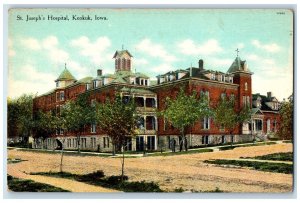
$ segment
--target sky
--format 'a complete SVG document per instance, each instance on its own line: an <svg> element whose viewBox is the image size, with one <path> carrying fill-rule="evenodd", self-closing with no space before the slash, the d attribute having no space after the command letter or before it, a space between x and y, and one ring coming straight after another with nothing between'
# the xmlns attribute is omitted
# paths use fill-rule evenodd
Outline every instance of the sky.
<svg viewBox="0 0 300 203"><path fill-rule="evenodd" d="M252 79L252 92L266 95L270 90L280 101L291 95L293 90L293 14L290 10L268 9L172 9L137 9L133 10L119 9L13 9L9 10L8 50L8 97L15 98L25 93L42 94L56 87L55 80L64 69L65 65L77 80L87 76L96 77L97 69L103 69L103 74L114 73L114 63L113 56L116 50L127 49L133 56L133 71L146 73L151 79L156 79L157 75L173 70L197 66L199 58L204 60L204 68L226 72L234 60L237 54L235 50L239 48L239 58L247 61L249 69L253 72ZM77 17L90 16L92 20L73 20L73 14ZM70 20L47 20L51 17L63 17L67 16ZM36 17L40 16L42 20L34 20L26 21L27 16ZM105 17L107 20L95 20L95 15L99 17Z"/></svg>

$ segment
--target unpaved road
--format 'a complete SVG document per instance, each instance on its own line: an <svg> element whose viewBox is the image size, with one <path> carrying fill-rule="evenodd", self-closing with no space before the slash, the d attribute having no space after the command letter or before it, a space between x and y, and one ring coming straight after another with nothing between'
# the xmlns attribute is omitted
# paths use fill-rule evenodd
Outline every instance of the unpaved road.
<svg viewBox="0 0 300 203"><path fill-rule="evenodd" d="M125 173L129 176L129 180L136 181L144 180L157 182L163 190L174 191L174 189L182 187L185 190L206 191L215 190L217 186L221 190L228 192L292 192L293 186L293 176L289 174L274 173L258 171L245 168L233 168L216 166L204 163L203 160L214 159L237 159L241 157L251 157L280 152L291 152L293 148L292 144L278 144L271 145L248 147L241 147L233 150L214 152L173 156L159 157L126 158L125 163ZM8 158L19 158L26 161L8 165L8 174L12 175L35 172L59 171L60 154L54 154L12 150L8 150ZM64 171L74 173L81 174L90 173L97 170L103 170L106 175L120 175L121 162L119 158L113 158L90 156L77 156L64 154ZM94 190L87 188L83 185L79 186L82 191L87 191L94 192ZM34 181L39 181L42 177L36 177Z"/></svg>

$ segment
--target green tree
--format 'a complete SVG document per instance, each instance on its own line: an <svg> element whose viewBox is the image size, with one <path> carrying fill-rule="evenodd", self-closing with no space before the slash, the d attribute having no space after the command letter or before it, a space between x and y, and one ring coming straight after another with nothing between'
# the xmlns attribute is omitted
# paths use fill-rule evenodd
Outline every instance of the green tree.
<svg viewBox="0 0 300 203"><path fill-rule="evenodd" d="M249 107L250 106L246 106L241 109L241 110L237 111L235 108L235 101L232 99L225 98L221 98L218 103L214 109L214 120L217 125L228 130L231 136L231 145L233 142L233 131L239 126L245 122L250 120L251 116L251 111Z"/></svg>
<svg viewBox="0 0 300 203"><path fill-rule="evenodd" d="M186 135L188 128L192 126L198 120L211 115L211 111L209 105L208 99L203 94L198 100L195 91L190 95L186 95L183 88L181 88L176 98L172 99L168 97L166 99L166 109L158 113L158 115L164 117L172 126L180 131L180 152L184 145L186 151L188 150L187 143Z"/></svg>
<svg viewBox="0 0 300 203"><path fill-rule="evenodd" d="M85 126L95 123L96 119L95 105L90 105L89 100L89 94L83 94L79 96L78 96L76 100L74 101L68 101L65 105L63 109L64 116L66 120L68 127L68 131L75 133L77 137L77 141L78 151L80 154L80 142L81 134L84 132Z"/></svg>
<svg viewBox="0 0 300 203"><path fill-rule="evenodd" d="M115 155L116 149L122 149L123 153L121 164L122 166L121 173L122 181L124 176L124 167L125 163L124 154L125 148L127 145L127 141L135 135L135 131L137 124L138 119L136 113L136 107L132 99L129 99L126 104L119 95L116 95L115 99L111 101L112 100L108 100L102 104L97 104L96 113L97 111L97 118L98 124L102 131L108 135L111 139L113 147L113 155Z"/></svg>
<svg viewBox="0 0 300 203"><path fill-rule="evenodd" d="M284 101L281 106L280 109L279 114L280 112L280 125L279 130L277 133L280 139L293 139L293 97L291 96L289 100L290 101Z"/></svg>
<svg viewBox="0 0 300 203"><path fill-rule="evenodd" d="M16 99L12 100L8 99L8 135L10 137L18 137L22 138L22 143L24 144L28 144L29 138L31 136L33 125L34 125L33 120L33 101L34 95L30 95L24 94L23 95Z"/></svg>
<svg viewBox="0 0 300 203"><path fill-rule="evenodd" d="M50 112L44 112L40 110L41 111L36 112L34 116L34 138L37 139L42 139L41 145L43 149L45 139L53 134L54 134L57 129L58 121L58 117L57 117Z"/></svg>

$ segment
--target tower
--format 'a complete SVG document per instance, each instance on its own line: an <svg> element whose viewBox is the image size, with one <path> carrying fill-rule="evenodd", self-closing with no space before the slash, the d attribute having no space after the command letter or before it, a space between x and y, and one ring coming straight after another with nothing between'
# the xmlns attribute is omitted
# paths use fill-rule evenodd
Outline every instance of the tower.
<svg viewBox="0 0 300 203"><path fill-rule="evenodd" d="M228 70L227 73L233 74L233 83L239 85L238 90L238 108L240 109L245 106L248 105L251 109L252 105L252 80L251 75L253 74L249 69L247 64L245 60L243 62L240 58L237 53L237 56ZM238 54L238 50L236 50L237 52Z"/></svg>
<svg viewBox="0 0 300 203"><path fill-rule="evenodd" d="M65 65L65 68L59 76L55 81L56 83L56 87L58 88L65 87L75 82L76 80L75 78L69 71L66 67L66 63Z"/></svg>
<svg viewBox="0 0 300 203"><path fill-rule="evenodd" d="M122 50L120 51L116 51L113 57L115 60L115 72L122 71L131 71L131 64L132 66L131 60L132 56L129 52L128 50Z"/></svg>

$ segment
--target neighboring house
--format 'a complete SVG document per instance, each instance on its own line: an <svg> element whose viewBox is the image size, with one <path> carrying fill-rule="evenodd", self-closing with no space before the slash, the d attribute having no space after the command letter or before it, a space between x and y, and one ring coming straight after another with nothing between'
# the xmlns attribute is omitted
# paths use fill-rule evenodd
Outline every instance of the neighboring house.
<svg viewBox="0 0 300 203"><path fill-rule="evenodd" d="M259 138L263 139L267 138L264 136L268 136L271 138L275 136L275 134L279 128L280 120L279 110L280 108L280 103L277 99L277 98L273 96L271 92L267 92L267 96L263 95L258 94L260 93L254 94L252 96L253 100L252 111L252 120L249 124L250 133L254 135L258 135Z"/></svg>
<svg viewBox="0 0 300 203"><path fill-rule="evenodd" d="M103 74L101 69L97 70L97 77L88 77L78 80L65 68L56 81L56 88L34 99L34 113L38 110L49 111L58 114L66 101L74 99L80 94L90 92L90 102L92 103L96 101L102 103L108 98L114 97L115 93L119 93L124 99L132 97L137 105L137 111L140 118L136 137L128 140L128 144L126 150L141 151L146 150L168 150L172 139L175 138L178 145L179 141L179 131L174 128L163 118L157 117L156 112L165 109L165 101L167 97L175 98L181 88L184 88L187 93L197 92L198 96L204 96L208 98L211 106L216 105L221 97L229 97L235 100L235 107L237 110L247 105L250 106L255 105L253 109L253 118L252 122L241 125L237 125L233 137L230 136L228 130L220 127L215 124L212 118L207 117L196 122L194 126L190 128L187 137L189 146L196 146L232 142L244 142L253 140L253 133L257 133L260 128L256 128L261 124L261 133L264 134L277 130L279 120L276 120L276 126L273 125L275 110L266 109L265 106L270 108L277 107L274 103L276 98L271 96L269 101L263 97L259 98L252 94L252 82L251 75L253 74L249 69L246 62L241 60L240 57L236 57L226 73L205 69L203 60L199 60L199 67L191 67L168 72L157 76L157 82L151 81L149 77L145 74L132 71L132 55L126 50L116 51L113 57L115 61L115 74ZM103 133L95 124L90 124L85 130L79 141L81 150L104 151L112 151L111 139ZM53 135L43 140L36 136L34 147L38 149L42 147L52 149L57 147L56 139L60 139L64 133L58 131ZM65 145L65 149L77 149L77 136L72 134L67 134ZM263 101L259 108L259 100ZM260 117L263 122L256 121Z"/></svg>

